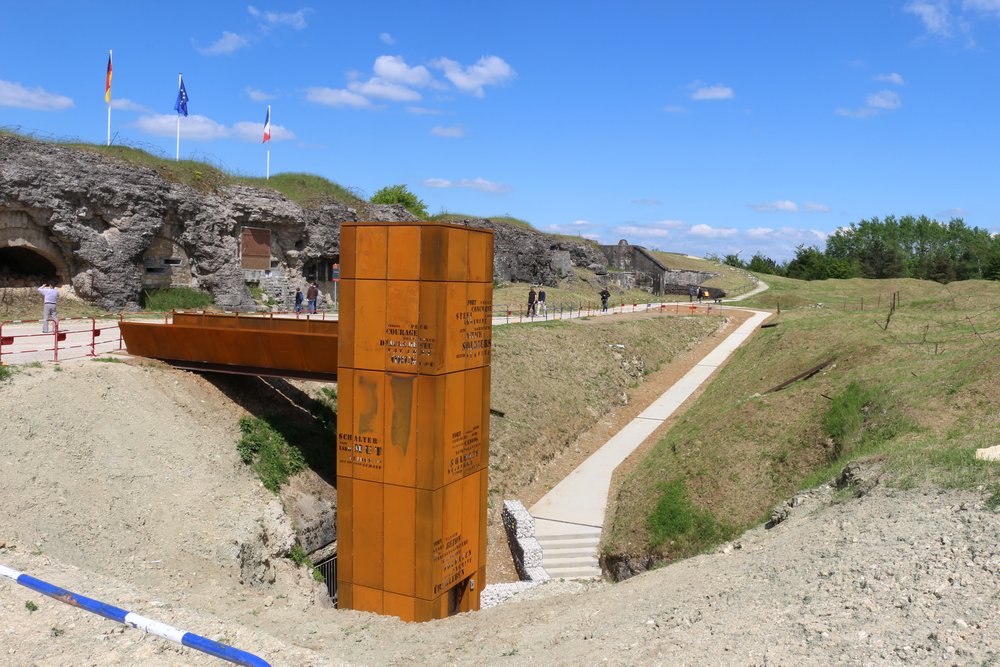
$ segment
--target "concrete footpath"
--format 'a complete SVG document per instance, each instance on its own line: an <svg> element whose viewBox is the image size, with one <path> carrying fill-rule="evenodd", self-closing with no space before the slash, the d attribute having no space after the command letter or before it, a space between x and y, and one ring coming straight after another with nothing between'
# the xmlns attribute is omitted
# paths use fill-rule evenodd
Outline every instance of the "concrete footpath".
<svg viewBox="0 0 1000 667"><path fill-rule="evenodd" d="M671 387L528 510L535 521L535 535L543 549L543 566L552 578L588 578L601 576L597 554L613 472L634 451L700 387L704 384L740 345L772 314L766 311L740 309L752 315Z"/></svg>

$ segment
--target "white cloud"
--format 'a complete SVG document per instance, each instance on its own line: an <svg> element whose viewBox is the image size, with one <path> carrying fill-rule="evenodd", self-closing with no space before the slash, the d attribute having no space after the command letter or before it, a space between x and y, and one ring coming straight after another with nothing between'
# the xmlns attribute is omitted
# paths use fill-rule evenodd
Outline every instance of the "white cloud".
<svg viewBox="0 0 1000 667"><path fill-rule="evenodd" d="M221 37L213 43L207 47L195 49L200 53L204 55L229 55L249 44L249 40L244 36L232 32L224 31Z"/></svg>
<svg viewBox="0 0 1000 667"><path fill-rule="evenodd" d="M754 239L761 239L772 238L776 236L776 232L774 229L766 227L758 227L749 229L745 232L748 237Z"/></svg>
<svg viewBox="0 0 1000 667"><path fill-rule="evenodd" d="M386 32L379 33L379 38L382 42L386 44L391 45L395 44L396 42L395 38L390 34Z"/></svg>
<svg viewBox="0 0 1000 667"><path fill-rule="evenodd" d="M659 200L650 198L639 198L637 199L631 200L631 204L646 206L651 206L660 205L661 203Z"/></svg>
<svg viewBox="0 0 1000 667"><path fill-rule="evenodd" d="M670 229L679 229L685 227L687 223L683 221L674 219L664 219L650 223L656 227Z"/></svg>
<svg viewBox="0 0 1000 667"><path fill-rule="evenodd" d="M463 179L455 181L439 178L428 178L423 181L424 186L436 188L463 188L472 189L493 194L504 194L510 192L513 188L504 184L492 182L482 178L477 178L473 179Z"/></svg>
<svg viewBox="0 0 1000 667"><path fill-rule="evenodd" d="M847 117L860 118L866 118L871 117L885 111L889 111L894 110L902 106L901 98L895 91L889 90L883 90L871 94L867 97L865 106L855 109L837 108L834 113Z"/></svg>
<svg viewBox="0 0 1000 667"><path fill-rule="evenodd" d="M834 111L835 114L847 117L860 118L867 118L876 115L877 110L867 107L860 107L862 108L853 109L839 108Z"/></svg>
<svg viewBox="0 0 1000 667"><path fill-rule="evenodd" d="M946 210L938 212L933 216L937 219L943 219L964 218L968 215L968 210L961 208L951 208Z"/></svg>
<svg viewBox="0 0 1000 667"><path fill-rule="evenodd" d="M899 96L896 92L889 90L883 90L869 95L866 101L867 106L875 109L886 110L892 110L901 107L901 101Z"/></svg>
<svg viewBox="0 0 1000 667"><path fill-rule="evenodd" d="M888 74L880 74L873 77L873 80L891 83L900 86L905 85L905 80L900 74L893 72Z"/></svg>
<svg viewBox="0 0 1000 667"><path fill-rule="evenodd" d="M361 95L347 90L322 87L312 87L307 89L306 94L307 101L334 107L369 108L372 104L368 99Z"/></svg>
<svg viewBox="0 0 1000 667"><path fill-rule="evenodd" d="M263 123L259 122L246 121L242 121L234 124L232 128L232 133L235 138L245 141L258 143L263 141ZM271 123L271 141L283 141L295 139L296 135L291 131L280 125Z"/></svg>
<svg viewBox="0 0 1000 667"><path fill-rule="evenodd" d="M585 236L590 239L590 235L584 235L583 231L592 229L597 226L590 221L582 220L576 220L571 222L563 224L553 224L548 226L547 230L555 233Z"/></svg>
<svg viewBox="0 0 1000 667"><path fill-rule="evenodd" d="M59 111L74 107L74 101L68 97L48 92L41 88L29 89L18 83L0 80L0 106L10 107L43 111Z"/></svg>
<svg viewBox="0 0 1000 667"><path fill-rule="evenodd" d="M450 127L440 126L436 126L431 129L431 134L438 137L449 138L463 138L466 134L465 128L460 125Z"/></svg>
<svg viewBox="0 0 1000 667"><path fill-rule="evenodd" d="M689 110L683 106L673 105L668 105L663 107L663 111L670 113L680 114L681 113L685 113Z"/></svg>
<svg viewBox="0 0 1000 667"><path fill-rule="evenodd" d="M799 209L798 205L791 201L787 200L780 200L765 203L749 204L748 206L754 210L760 212L797 212Z"/></svg>
<svg viewBox="0 0 1000 667"><path fill-rule="evenodd" d="M394 56L385 55L377 57L372 71L376 76L387 81L408 86L422 87L431 84L432 76L427 68L421 65L410 67L401 56Z"/></svg>
<svg viewBox="0 0 1000 667"><path fill-rule="evenodd" d="M636 238L653 238L657 239L666 238L674 236L675 232L686 227L688 224L680 220L668 219L653 222L647 225L639 224L624 225L616 227L615 231L619 234L630 236Z"/></svg>
<svg viewBox="0 0 1000 667"><path fill-rule="evenodd" d="M627 225L615 227L615 230L618 234L635 238L666 238L671 236L671 231L667 229L639 226L640 225Z"/></svg>
<svg viewBox="0 0 1000 667"><path fill-rule="evenodd" d="M421 99L421 94L414 90L379 77L374 77L365 82L354 81L348 84L349 90L368 98L375 98L393 101L415 101Z"/></svg>
<svg viewBox="0 0 1000 667"><path fill-rule="evenodd" d="M260 102L274 100L276 96L254 88L249 86L245 88L246 95L253 101Z"/></svg>
<svg viewBox="0 0 1000 667"><path fill-rule="evenodd" d="M483 57L473 65L463 66L458 62L445 58L440 58L432 62L431 66L442 70L446 78L460 90L480 97L484 96L484 86L491 85L501 85L510 81L516 76L516 71L500 57L491 55Z"/></svg>
<svg viewBox="0 0 1000 667"><path fill-rule="evenodd" d="M823 204L810 202L806 202L803 207L806 213L827 213L831 211L831 208L828 206Z"/></svg>
<svg viewBox="0 0 1000 667"><path fill-rule="evenodd" d="M440 115L441 112L439 110L421 107L409 106L405 109L407 113L418 115Z"/></svg>
<svg viewBox="0 0 1000 667"><path fill-rule="evenodd" d="M996 14L1000 15L1000 0L964 0L963 5L963 9L968 9L980 11L984 13Z"/></svg>
<svg viewBox="0 0 1000 667"><path fill-rule="evenodd" d="M947 0L914 0L904 7L904 11L916 15L922 22L926 31L933 35L944 37L950 37L952 33L952 18Z"/></svg>
<svg viewBox="0 0 1000 667"><path fill-rule="evenodd" d="M225 126L202 115L192 115L181 119L180 132L182 139L210 141L217 139L227 138L231 133L230 129ZM159 114L142 116L135 121L135 127L148 134L172 137L176 135L177 127L177 114Z"/></svg>
<svg viewBox="0 0 1000 667"><path fill-rule="evenodd" d="M301 9L295 12L282 12L262 11L253 6L248 6L248 11L250 15L259 20L265 27L278 26L285 26L290 27L296 30L301 30L307 27L305 16L308 10L306 9Z"/></svg>
<svg viewBox="0 0 1000 667"><path fill-rule="evenodd" d="M151 110L143 105L142 105L125 98L112 98L111 103L112 109L126 111L148 112Z"/></svg>
<svg viewBox="0 0 1000 667"><path fill-rule="evenodd" d="M691 227L689 231L690 235L712 238L723 238L735 236L739 233L737 229L733 228L714 228L706 224L696 224Z"/></svg>
<svg viewBox="0 0 1000 667"><path fill-rule="evenodd" d="M731 87L720 84L712 86L706 86L699 83L695 83L690 85L693 89L690 97L693 100L721 100L732 99L734 96L734 91Z"/></svg>

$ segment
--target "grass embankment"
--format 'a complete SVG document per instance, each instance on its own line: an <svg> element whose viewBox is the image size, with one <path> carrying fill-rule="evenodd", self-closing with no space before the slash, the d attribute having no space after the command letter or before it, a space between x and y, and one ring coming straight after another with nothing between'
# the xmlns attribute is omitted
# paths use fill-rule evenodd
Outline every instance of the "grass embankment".
<svg viewBox="0 0 1000 667"><path fill-rule="evenodd" d="M875 456L885 468L887 482L904 488L928 484L951 488L985 488L985 495L1000 499L1000 466L974 460L975 449L995 445L1000 417L1000 283L977 281L946 285L910 280L834 280L809 283L762 275L773 289L748 301L747 306L782 307L778 326L761 330L741 348L669 433L624 475L607 525L604 552L614 555L653 555L656 560L668 561L692 555L760 521L783 499L834 476L849 460ZM818 374L773 393L770 389L832 358L834 362ZM900 293L900 305L889 315L894 291Z"/></svg>
<svg viewBox="0 0 1000 667"><path fill-rule="evenodd" d="M639 385L645 375L655 371L717 329L723 323L719 317L664 317L616 321L610 318L588 321L564 321L495 328L493 340L492 383L491 407L506 413L504 417L491 416L490 486L493 493L511 497L533 481L545 464L558 456L608 411L623 404L631 390Z"/></svg>
<svg viewBox="0 0 1000 667"><path fill-rule="evenodd" d="M273 175L268 179L238 175L205 161L189 160L178 161L137 148L123 145L104 146L96 144L69 142L58 142L61 146L93 152L120 160L130 164L154 169L164 180L189 186L201 192L210 192L227 185L241 184L278 191L292 201L306 207L315 206L331 200L350 206L365 205L364 200L351 190L320 176L302 173L281 173Z"/></svg>

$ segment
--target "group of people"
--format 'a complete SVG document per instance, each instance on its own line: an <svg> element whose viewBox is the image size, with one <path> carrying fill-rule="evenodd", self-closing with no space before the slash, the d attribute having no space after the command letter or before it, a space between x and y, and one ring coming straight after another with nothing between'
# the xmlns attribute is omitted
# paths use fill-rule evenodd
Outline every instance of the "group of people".
<svg viewBox="0 0 1000 667"><path fill-rule="evenodd" d="M317 283L314 281L308 285L305 295L300 288L296 288L294 300L294 309L296 313L302 312L303 306L303 302L306 302L307 313L316 313L319 291Z"/></svg>
<svg viewBox="0 0 1000 667"><path fill-rule="evenodd" d="M531 287L528 294L528 299L527 316L533 317L539 314L544 316L547 312L546 299L546 292L542 285L537 292Z"/></svg>
<svg viewBox="0 0 1000 667"><path fill-rule="evenodd" d="M546 294L544 286L540 286L538 291L532 286L529 290L527 304L527 316L532 317L539 315L543 316L547 313L546 298ZM599 293L601 301L601 311L608 311L608 304L611 294L607 288L603 288Z"/></svg>

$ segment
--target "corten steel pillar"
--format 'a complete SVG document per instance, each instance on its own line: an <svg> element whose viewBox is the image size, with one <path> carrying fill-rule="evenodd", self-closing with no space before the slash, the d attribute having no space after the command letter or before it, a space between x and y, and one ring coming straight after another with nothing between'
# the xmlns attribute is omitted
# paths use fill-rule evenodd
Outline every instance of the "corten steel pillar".
<svg viewBox="0 0 1000 667"><path fill-rule="evenodd" d="M338 395L337 477L338 499L338 606L396 616L407 621L425 621L479 608L480 593L485 583L487 478L490 383L493 231L440 223L342 223Z"/></svg>

